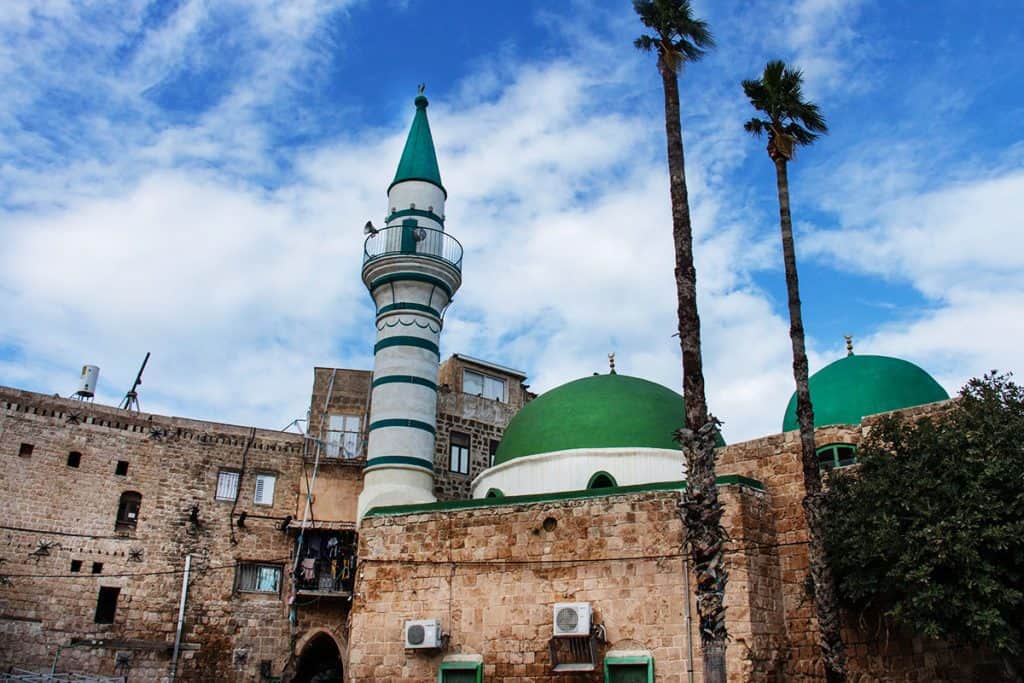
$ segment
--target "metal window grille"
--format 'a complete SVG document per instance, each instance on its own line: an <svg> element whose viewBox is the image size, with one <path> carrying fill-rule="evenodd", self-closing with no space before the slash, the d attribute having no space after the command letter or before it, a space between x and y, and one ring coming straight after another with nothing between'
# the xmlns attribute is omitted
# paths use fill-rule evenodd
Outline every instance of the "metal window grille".
<svg viewBox="0 0 1024 683"><path fill-rule="evenodd" d="M236 569L236 591L245 592L278 593L280 588L280 581L282 573L281 567L276 565L267 565L252 563L240 563Z"/></svg>
<svg viewBox="0 0 1024 683"><path fill-rule="evenodd" d="M216 500L233 501L236 499L239 486L239 472L227 471L222 470L218 474L217 487L215 496Z"/></svg>

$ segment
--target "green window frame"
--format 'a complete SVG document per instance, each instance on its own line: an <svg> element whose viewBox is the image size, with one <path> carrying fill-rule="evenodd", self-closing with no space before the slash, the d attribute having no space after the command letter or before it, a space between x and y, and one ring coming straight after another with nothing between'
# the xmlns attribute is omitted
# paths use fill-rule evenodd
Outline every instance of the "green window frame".
<svg viewBox="0 0 1024 683"><path fill-rule="evenodd" d="M586 488L590 489L613 488L618 486L616 479L612 475L605 471L599 471L594 473L589 480Z"/></svg>
<svg viewBox="0 0 1024 683"><path fill-rule="evenodd" d="M821 447L816 450L820 470L831 470L856 464L856 446L848 443L833 443Z"/></svg>
<svg viewBox="0 0 1024 683"><path fill-rule="evenodd" d="M440 664L438 672L438 683L451 683L456 680L456 676L459 676L459 680L464 680L465 674L469 673L475 675L475 683L483 683L483 661L445 661ZM450 677L447 672L458 672Z"/></svg>
<svg viewBox="0 0 1024 683"><path fill-rule="evenodd" d="M621 679L615 675L635 671L639 668L643 668L648 683L654 683L654 661L652 656L646 655L614 656L605 656L604 663L604 683L618 683Z"/></svg>

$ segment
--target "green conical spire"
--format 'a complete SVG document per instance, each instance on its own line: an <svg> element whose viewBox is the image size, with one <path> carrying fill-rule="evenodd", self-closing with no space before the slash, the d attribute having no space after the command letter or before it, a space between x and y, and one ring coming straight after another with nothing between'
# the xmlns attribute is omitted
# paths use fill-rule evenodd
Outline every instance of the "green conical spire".
<svg viewBox="0 0 1024 683"><path fill-rule="evenodd" d="M428 100L421 94L415 98L416 112L394 179L388 189L401 181L418 180L434 184L447 194L442 184L436 155L426 111Z"/></svg>

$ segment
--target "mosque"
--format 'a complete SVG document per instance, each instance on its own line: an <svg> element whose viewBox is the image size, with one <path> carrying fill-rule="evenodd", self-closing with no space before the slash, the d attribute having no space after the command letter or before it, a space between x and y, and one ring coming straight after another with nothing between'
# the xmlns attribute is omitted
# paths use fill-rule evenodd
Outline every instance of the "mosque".
<svg viewBox="0 0 1024 683"><path fill-rule="evenodd" d="M671 438L683 418L683 398L671 388L614 371L577 379L534 397L524 372L459 353L440 364L439 343L445 315L462 283L462 248L444 223L446 198L422 93L388 198L385 226L367 225L362 278L376 306L373 370L315 369L307 430L294 434L130 412L1 387L0 452L7 462L2 487L6 520L0 592L0 670L37 670L59 660L100 680L555 682L700 681L703 676L691 569L681 548L685 531L676 508L685 485L680 451ZM794 397L780 412L782 432L717 448L719 492L727 535L727 665L729 681L824 681L808 584L807 536ZM950 397L926 371L905 360L852 352L811 376L820 466L825 470L853 465L858 444L879 414L895 410L914 417L940 408ZM904 633L866 634L852 616L845 625L853 681L978 681L988 666L982 653ZM115 461L126 472L116 485L109 482Z"/></svg>

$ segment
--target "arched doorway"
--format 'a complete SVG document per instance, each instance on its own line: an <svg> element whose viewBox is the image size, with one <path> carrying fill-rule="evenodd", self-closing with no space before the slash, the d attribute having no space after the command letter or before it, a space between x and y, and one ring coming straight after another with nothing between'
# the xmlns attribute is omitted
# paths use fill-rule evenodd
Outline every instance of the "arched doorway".
<svg viewBox="0 0 1024 683"><path fill-rule="evenodd" d="M343 679L343 673L340 658L340 651L334 639L325 632L320 632L311 638L304 646L299 656L295 676L292 683L341 683Z"/></svg>

